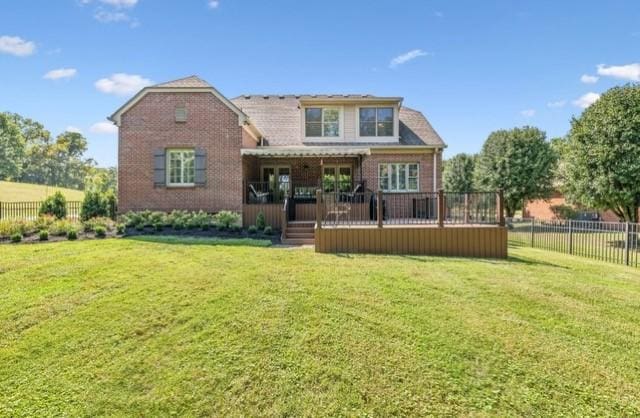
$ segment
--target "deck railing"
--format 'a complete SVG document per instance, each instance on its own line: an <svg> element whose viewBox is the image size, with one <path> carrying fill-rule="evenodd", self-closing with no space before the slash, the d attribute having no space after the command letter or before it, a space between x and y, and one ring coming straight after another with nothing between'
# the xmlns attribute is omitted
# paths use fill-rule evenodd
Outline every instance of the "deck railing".
<svg viewBox="0 0 640 418"><path fill-rule="evenodd" d="M318 190L317 195L317 213L322 226L355 225L374 224L380 227L387 225L424 225L435 224L442 226L449 224L504 224L504 219L501 213L503 207L502 192L453 193L441 191L437 192L395 193L366 191L362 193L352 193L336 192L328 193Z"/></svg>
<svg viewBox="0 0 640 418"><path fill-rule="evenodd" d="M507 222L509 243L517 245L522 245L590 258L603 261L638 267L640 248L639 244L640 224L611 222L568 220L542 220L531 218L508 218Z"/></svg>

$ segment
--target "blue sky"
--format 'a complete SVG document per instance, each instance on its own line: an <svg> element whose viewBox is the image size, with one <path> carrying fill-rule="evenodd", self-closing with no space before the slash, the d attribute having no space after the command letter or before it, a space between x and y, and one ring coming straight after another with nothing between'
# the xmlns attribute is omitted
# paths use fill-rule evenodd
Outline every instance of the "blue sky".
<svg viewBox="0 0 640 418"><path fill-rule="evenodd" d="M405 105L422 110L448 144L447 157L459 152L477 152L490 131L528 124L544 129L550 137L566 134L570 118L612 86L640 80L640 0L581 1L517 0L454 1L350 0L299 1L199 0L27 0L3 2L0 30L0 110L16 112L43 122L55 135L68 128L81 130L89 140L89 155L105 166L117 163L117 135L104 120L131 95L132 91L152 82L161 82L197 73L229 97L247 93L362 93L403 96Z"/></svg>

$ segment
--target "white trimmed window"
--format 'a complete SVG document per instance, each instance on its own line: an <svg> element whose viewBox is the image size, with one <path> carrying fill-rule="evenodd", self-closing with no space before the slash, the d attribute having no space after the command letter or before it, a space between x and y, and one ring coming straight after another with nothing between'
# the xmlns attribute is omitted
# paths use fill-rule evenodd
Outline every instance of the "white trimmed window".
<svg viewBox="0 0 640 418"><path fill-rule="evenodd" d="M172 186L193 186L195 183L195 149L168 149L166 153L167 165L167 185Z"/></svg>
<svg viewBox="0 0 640 418"><path fill-rule="evenodd" d="M331 107L310 107L305 109L305 136L310 138L331 137L340 137L340 109Z"/></svg>
<svg viewBox="0 0 640 418"><path fill-rule="evenodd" d="M383 191L392 192L417 192L419 189L419 164L415 163L384 163L379 165L379 189Z"/></svg>
<svg viewBox="0 0 640 418"><path fill-rule="evenodd" d="M359 136L364 137L392 137L394 134L394 109L391 107L361 107L359 110Z"/></svg>

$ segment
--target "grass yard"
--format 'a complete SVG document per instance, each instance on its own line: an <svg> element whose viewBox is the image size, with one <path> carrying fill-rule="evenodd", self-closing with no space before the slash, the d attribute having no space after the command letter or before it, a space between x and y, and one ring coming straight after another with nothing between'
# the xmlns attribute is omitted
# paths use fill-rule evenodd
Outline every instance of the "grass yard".
<svg viewBox="0 0 640 418"><path fill-rule="evenodd" d="M61 191L67 200L74 201L82 201L84 197L84 193L83 191L51 186L47 186L34 184L0 181L0 201L5 202L31 202L44 200L47 196L51 195L57 191Z"/></svg>
<svg viewBox="0 0 640 418"><path fill-rule="evenodd" d="M390 415L509 415L632 416L640 413L640 273L634 269L528 248L515 248L507 261L401 256L327 255L305 250L242 245L196 244L175 239L167 242L124 239L0 247L0 405L1 416L123 416Z"/></svg>

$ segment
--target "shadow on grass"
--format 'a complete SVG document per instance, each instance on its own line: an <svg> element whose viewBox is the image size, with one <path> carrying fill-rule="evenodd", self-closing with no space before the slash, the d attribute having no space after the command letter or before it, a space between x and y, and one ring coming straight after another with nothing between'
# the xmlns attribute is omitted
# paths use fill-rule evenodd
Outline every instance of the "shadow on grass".
<svg viewBox="0 0 640 418"><path fill-rule="evenodd" d="M160 235L149 236L142 235L126 237L125 239L136 241L177 245L203 245L214 246L218 245L225 246L236 246L259 247L268 247L272 245L271 240L263 240L247 238L231 238L209 237L196 237Z"/></svg>

